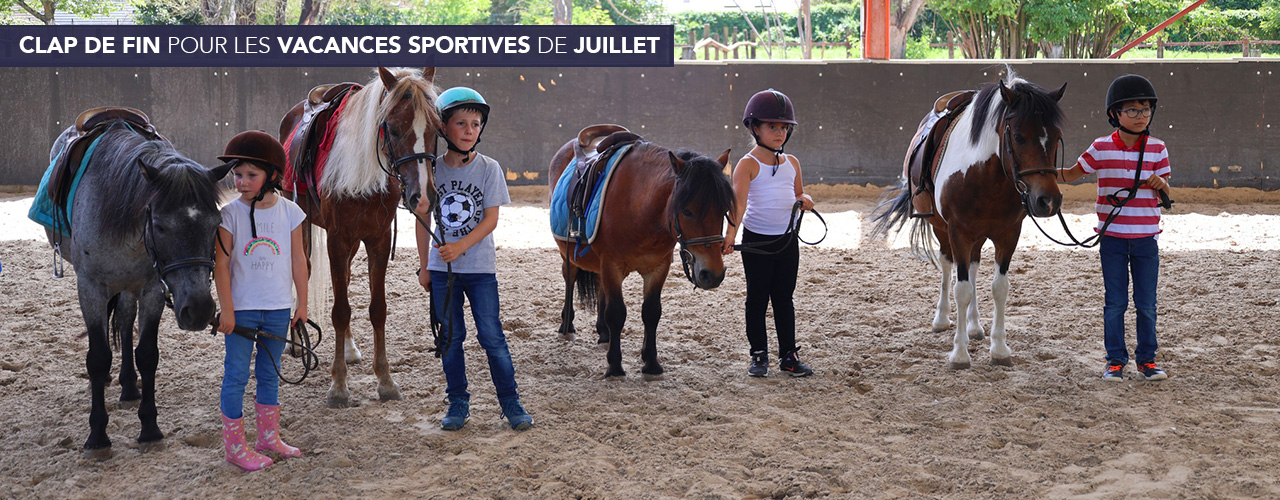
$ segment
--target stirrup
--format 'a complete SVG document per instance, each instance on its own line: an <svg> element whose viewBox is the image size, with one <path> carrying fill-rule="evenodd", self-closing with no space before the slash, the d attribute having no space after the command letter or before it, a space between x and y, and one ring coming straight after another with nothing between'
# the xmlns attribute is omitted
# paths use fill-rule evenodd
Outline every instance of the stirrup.
<svg viewBox="0 0 1280 500"><path fill-rule="evenodd" d="M54 278L64 278L64 266L61 259L60 250L60 241L53 244L53 248L54 252L52 265ZM61 239L60 235L58 239Z"/></svg>

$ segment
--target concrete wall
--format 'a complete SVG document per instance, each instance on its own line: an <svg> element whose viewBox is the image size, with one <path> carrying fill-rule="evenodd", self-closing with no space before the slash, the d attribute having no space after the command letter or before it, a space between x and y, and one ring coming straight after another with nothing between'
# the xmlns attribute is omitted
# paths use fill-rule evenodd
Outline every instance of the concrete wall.
<svg viewBox="0 0 1280 500"><path fill-rule="evenodd" d="M801 159L807 183L889 183L895 179L913 129L937 94L992 82L1004 66L990 61L867 62L684 63L671 68L441 68L436 77L441 88L463 84L480 90L495 107L480 149L505 165L511 184L544 183L549 157L584 125L609 122L622 124L664 146L691 148L712 155L733 147L735 161L752 143L740 124L741 110L752 93L771 86L792 96L801 124L787 149ZM36 184L48 162L48 149L59 132L83 109L106 105L134 106L149 113L161 131L185 154L212 165L229 137L248 128L277 132L279 117L315 84L372 79L374 72L365 68L0 68L4 99L0 103L7 130L0 132L0 147L7 153L0 162L0 184ZM1269 189L1280 187L1271 169L1280 165L1280 63L1260 59L1198 61L1018 61L1011 66L1025 78L1050 89L1069 83L1062 103L1069 121L1064 131L1068 166L1093 138L1110 132L1103 110L1104 91L1113 77L1130 72L1149 76L1162 98L1152 133L1169 143L1176 186L1239 186Z"/></svg>

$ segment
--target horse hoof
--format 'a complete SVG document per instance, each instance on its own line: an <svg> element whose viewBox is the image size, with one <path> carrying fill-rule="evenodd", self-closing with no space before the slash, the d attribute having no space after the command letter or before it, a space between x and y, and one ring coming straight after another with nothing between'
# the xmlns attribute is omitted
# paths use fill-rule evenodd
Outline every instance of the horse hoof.
<svg viewBox="0 0 1280 500"><path fill-rule="evenodd" d="M574 333L570 332L568 333L560 333L559 338L562 341L571 341L575 340L576 337L575 337Z"/></svg>
<svg viewBox="0 0 1280 500"><path fill-rule="evenodd" d="M140 405L140 399L126 400L119 400L119 408L123 410L133 410L137 409Z"/></svg>
<svg viewBox="0 0 1280 500"><path fill-rule="evenodd" d="M111 447L104 447L106 448L86 449L84 451L84 457L89 460L104 461L111 458L112 454L112 450Z"/></svg>
<svg viewBox="0 0 1280 500"><path fill-rule="evenodd" d="M348 408L352 406L349 398L347 395L341 395L329 394L326 398L326 406L330 408Z"/></svg>
<svg viewBox="0 0 1280 500"><path fill-rule="evenodd" d="M378 391L379 400L383 402L394 400L401 400L402 397L397 385L393 385L390 389L379 388Z"/></svg>
<svg viewBox="0 0 1280 500"><path fill-rule="evenodd" d="M357 355L353 356L349 355L345 357L345 363L348 365L355 365L360 364L362 360L361 356Z"/></svg>
<svg viewBox="0 0 1280 500"><path fill-rule="evenodd" d="M602 351L607 351L609 345L608 341L603 343L597 343L595 347L596 347L597 350Z"/></svg>
<svg viewBox="0 0 1280 500"><path fill-rule="evenodd" d="M643 380L648 381L660 381L665 379L664 374L662 373L650 374L652 373L643 373Z"/></svg>
<svg viewBox="0 0 1280 500"><path fill-rule="evenodd" d="M971 342L984 340L985 334L980 331L975 332L977 333L972 333L969 335L969 339Z"/></svg>
<svg viewBox="0 0 1280 500"><path fill-rule="evenodd" d="M939 333L947 331L952 325L948 323L944 325L933 325L931 330L935 333Z"/></svg>
<svg viewBox="0 0 1280 500"><path fill-rule="evenodd" d="M967 361L963 362L950 362L947 367L951 370L962 370L971 368L970 362Z"/></svg>
<svg viewBox="0 0 1280 500"><path fill-rule="evenodd" d="M620 369L615 370L611 369L605 373L604 378L607 380L621 380L625 378L626 374L624 370Z"/></svg>
<svg viewBox="0 0 1280 500"><path fill-rule="evenodd" d="M1006 366L1010 367L1014 366L1014 364L1011 357L1007 358L991 358L990 364L996 366Z"/></svg>
<svg viewBox="0 0 1280 500"><path fill-rule="evenodd" d="M292 347L289 348L288 353L291 357L296 359L301 358L303 354L302 350Z"/></svg>

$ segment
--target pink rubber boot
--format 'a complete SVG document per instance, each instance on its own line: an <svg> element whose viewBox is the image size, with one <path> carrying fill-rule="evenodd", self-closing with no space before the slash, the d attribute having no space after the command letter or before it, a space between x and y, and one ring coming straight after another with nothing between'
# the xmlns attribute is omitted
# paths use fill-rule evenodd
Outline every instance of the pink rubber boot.
<svg viewBox="0 0 1280 500"><path fill-rule="evenodd" d="M222 433L224 441L225 460L247 471L257 471L272 465L272 461L269 457L248 449L242 424L243 418L233 419L223 415L223 429Z"/></svg>
<svg viewBox="0 0 1280 500"><path fill-rule="evenodd" d="M257 444L255 448L258 452L273 451L284 457L293 458L302 456L302 452L297 448L288 445L280 438L279 429L280 405L272 405L256 404L257 418Z"/></svg>

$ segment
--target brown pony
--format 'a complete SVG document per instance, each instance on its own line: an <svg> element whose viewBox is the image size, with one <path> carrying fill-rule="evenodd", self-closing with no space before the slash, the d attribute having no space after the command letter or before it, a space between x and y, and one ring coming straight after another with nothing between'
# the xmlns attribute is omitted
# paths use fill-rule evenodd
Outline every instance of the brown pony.
<svg viewBox="0 0 1280 500"><path fill-rule="evenodd" d="M644 297L641 312L645 333L641 357L644 363L642 371L646 380L659 379L664 372L656 355L656 330L661 314L661 292L673 260L673 248L678 244L687 276L697 288L713 289L723 281L725 269L721 254L723 222L734 206L732 187L723 170L728 161L728 150L714 160L689 151L675 152L641 140L620 160L608 185L601 210L598 236L584 253L572 243L558 240L566 289L560 332L567 341L574 337L572 297L575 281L579 288L579 297L588 303L598 300L596 326L599 344L608 344L606 377L625 377L621 359L620 336L627 315L622 295L622 282L631 272L638 272L643 278ZM574 157L574 140L570 140L556 153L551 162L549 181L551 189Z"/></svg>
<svg viewBox="0 0 1280 500"><path fill-rule="evenodd" d="M968 339L982 340L984 332L978 322L975 282L983 242L990 240L995 246L995 275L992 285L995 309L991 332L990 363L1012 366L1011 352L1006 343L1004 316L1010 287L1007 275L1025 216L1048 217L1059 211L1062 198L1056 180L1055 161L1059 144L1063 114L1058 104L1066 85L1050 92L1009 72L1008 80L984 86L955 120L943 150L937 160L932 190L918 190L919 180L905 175L873 216L876 234L886 235L893 226L901 226L912 212L934 215L915 219L911 240L913 248L933 256L928 229L936 236L942 258L937 262L942 272L941 288L932 329L938 333L950 327L948 303L953 265L956 273L957 328L948 364L951 369L969 368Z"/></svg>
<svg viewBox="0 0 1280 500"><path fill-rule="evenodd" d="M379 380L377 392L381 401L401 399L398 386L391 380L385 346L386 299L385 278L392 246L392 227L398 204L410 209L435 197L429 188L435 140L441 124L434 102L438 92L433 83L435 69L378 68L378 75L347 98L319 186L296 194L299 204L307 214L309 223L327 230L327 252L335 302L331 316L335 331L335 352L331 370L332 384L325 399L329 407L347 407L350 403L346 377L346 362L359 362L360 355L353 342L350 324L351 310L349 301L350 267L360 243L364 243L368 259L370 296L369 313L374 332L374 371ZM302 101L286 114L281 123L282 143L302 117ZM303 165L300 170L310 171L311 165Z"/></svg>

